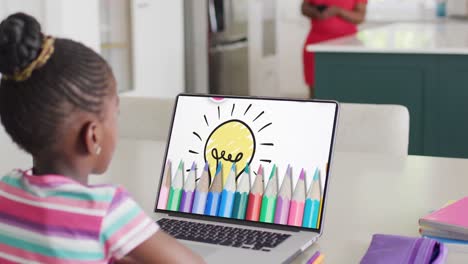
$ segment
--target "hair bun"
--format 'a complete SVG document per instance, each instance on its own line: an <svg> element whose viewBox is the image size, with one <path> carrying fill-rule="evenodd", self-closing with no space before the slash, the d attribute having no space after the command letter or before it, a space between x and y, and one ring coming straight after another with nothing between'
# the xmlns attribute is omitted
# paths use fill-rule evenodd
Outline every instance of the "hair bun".
<svg viewBox="0 0 468 264"><path fill-rule="evenodd" d="M35 60L40 53L44 36L42 35L40 23L33 17L23 13L17 13L10 16L0 23L0 72L3 74L11 75L26 68L31 62Z"/></svg>

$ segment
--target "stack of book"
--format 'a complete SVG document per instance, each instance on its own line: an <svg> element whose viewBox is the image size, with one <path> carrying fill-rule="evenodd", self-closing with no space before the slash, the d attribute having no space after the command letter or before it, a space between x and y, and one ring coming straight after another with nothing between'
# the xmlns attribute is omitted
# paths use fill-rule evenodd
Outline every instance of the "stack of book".
<svg viewBox="0 0 468 264"><path fill-rule="evenodd" d="M449 204L419 219L420 233L423 236L436 239L442 242L468 244L468 196L459 200Z"/></svg>

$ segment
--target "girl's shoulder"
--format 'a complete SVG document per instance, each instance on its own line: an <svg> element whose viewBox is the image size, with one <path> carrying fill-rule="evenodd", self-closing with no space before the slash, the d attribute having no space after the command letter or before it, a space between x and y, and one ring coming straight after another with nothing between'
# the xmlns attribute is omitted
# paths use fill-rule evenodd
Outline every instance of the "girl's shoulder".
<svg viewBox="0 0 468 264"><path fill-rule="evenodd" d="M14 183L20 180L23 174L21 170L17 169L15 169L6 173L0 174L0 182L4 184L7 183Z"/></svg>
<svg viewBox="0 0 468 264"><path fill-rule="evenodd" d="M27 198L42 202L61 203L87 207L88 209L97 205L100 209L104 209L109 206L114 200L116 195L125 192L122 187L109 184L91 185L84 185L68 177L60 175L49 175L39 176L31 175L29 171L14 170L0 177L0 182L4 187L13 192L19 192Z"/></svg>

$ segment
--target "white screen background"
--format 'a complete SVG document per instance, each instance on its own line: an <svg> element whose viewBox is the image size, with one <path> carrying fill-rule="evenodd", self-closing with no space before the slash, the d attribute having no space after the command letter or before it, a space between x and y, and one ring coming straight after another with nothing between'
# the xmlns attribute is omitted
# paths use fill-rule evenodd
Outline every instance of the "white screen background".
<svg viewBox="0 0 468 264"><path fill-rule="evenodd" d="M216 127L226 121L233 119L239 119L245 122L250 127L254 134L256 142L256 151L250 165L252 171L256 171L261 163L265 170L265 186L274 163L278 168L279 183L281 186L288 164L292 164L293 172L293 189L298 180L301 169L304 168L306 172L306 184L309 189L315 169L319 168L321 174L322 192L325 184L326 166L328 161L332 136L335 113L335 103L326 103L257 99L235 98L225 98L219 102L208 97L182 96L178 100L167 156L172 163L172 172L174 176L180 160L184 160L185 170L189 169L193 161L197 164L197 178L201 176L202 169L205 164L204 149L207 138ZM262 146L261 143L273 143L275 146ZM254 181L256 175L251 172L251 185ZM192 132L199 134L203 141L200 141ZM272 160L271 163L261 162L260 159ZM272 124L259 132L261 128L271 122ZM263 115L253 122L256 117L264 111ZM197 151L199 154L190 153L189 150ZM235 107L232 117L231 114L234 103ZM248 112L244 114L249 105L251 106ZM207 116L208 126L203 115ZM220 114L218 119L218 105L220 109Z"/></svg>

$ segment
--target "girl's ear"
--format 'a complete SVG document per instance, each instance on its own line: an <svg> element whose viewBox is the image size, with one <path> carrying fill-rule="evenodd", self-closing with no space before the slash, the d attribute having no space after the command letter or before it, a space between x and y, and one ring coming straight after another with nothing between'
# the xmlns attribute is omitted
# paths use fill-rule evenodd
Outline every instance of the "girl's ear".
<svg viewBox="0 0 468 264"><path fill-rule="evenodd" d="M92 155L98 155L101 153L102 147L102 130L100 126L97 122L93 121L90 121L85 125L84 130L84 136L85 150L87 154Z"/></svg>

